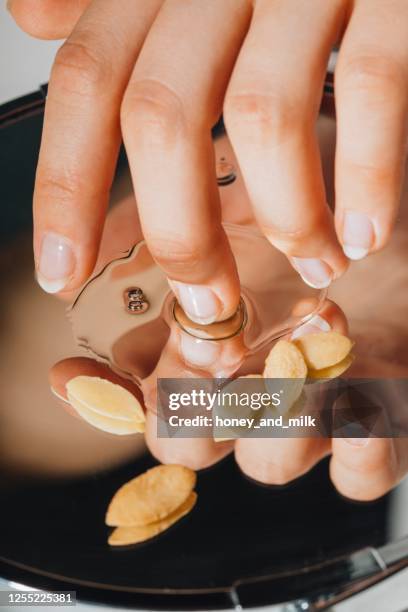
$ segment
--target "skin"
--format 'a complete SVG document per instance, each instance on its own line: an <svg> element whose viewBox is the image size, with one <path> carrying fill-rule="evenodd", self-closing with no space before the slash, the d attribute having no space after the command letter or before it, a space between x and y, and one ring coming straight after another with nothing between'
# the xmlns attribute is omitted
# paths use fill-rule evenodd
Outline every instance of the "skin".
<svg viewBox="0 0 408 612"><path fill-rule="evenodd" d="M213 377L219 369L223 370L229 365L240 364L245 349L238 337L223 342L217 355L209 367L199 367L184 359L181 332L175 324L171 330L169 340L154 371L143 383L144 405L146 413L146 442L153 455L163 463L181 463L197 470L210 466L232 451L242 471L253 479L266 484L284 485L303 475L324 457L331 454L330 475L334 485L344 496L361 501L368 501L382 496L397 484L408 471L408 446L406 438L335 439L305 438L281 439L244 439L220 443L207 439L166 439L157 437L157 419L155 407L157 378L194 377ZM369 297L378 305L375 329L370 321L365 325L360 319L359 304L354 297L358 292L350 278L346 291L336 285L335 299L346 306L352 325L360 331L351 335L356 342L355 350L356 360L347 375L358 377L408 377L408 369L405 365L408 354L401 353L402 348L407 346L408 336L405 313L405 300L397 302L394 337L390 332L389 325L391 317L387 301L374 294ZM133 234L130 228L139 226L134 198L128 198L114 208L109 214L105 228L98 266L109 260L119 250L118 235L123 237L123 245L131 247ZM87 358L74 357L57 362L50 371L50 385L62 397L66 397L65 384L72 377L80 375L99 376L120 384L120 379L105 366ZM350 333L348 322L341 308L334 301L326 300L319 314L334 330L346 335ZM405 252L398 239L388 255L393 267L398 266ZM366 273L368 286L374 285L380 271L376 263ZM125 386L141 400L139 389L127 381ZM371 343L382 346L383 350L373 358ZM306 324L303 333L311 333L321 331ZM390 287L390 292L404 298L397 290L400 281L396 279L395 291ZM399 366L390 362L390 355L398 355ZM61 402L61 407L73 414L73 409L65 402ZM264 362L258 362L257 372L262 372ZM403 228L408 227L408 216L403 221ZM397 237L405 241L403 232L399 231ZM247 219L247 211L241 210L242 218ZM300 304L297 314L303 311L305 304ZM71 301L74 295L66 293L65 297ZM226 198L223 202L228 210L229 202ZM357 277L355 282L361 285L361 279Z"/></svg>
<svg viewBox="0 0 408 612"><path fill-rule="evenodd" d="M382 248L389 239L398 204L406 149L408 85L408 8L405 0L315 0L311 3L300 0L207 0L149 0L145 2L97 0L11 0L8 7L19 25L32 35L45 38L68 37L57 56L51 75L34 198L34 250L38 269L44 237L49 232L63 237L72 250L73 260L69 278L64 279L65 291L77 288L89 277L97 257L121 133L127 150L143 232L153 255L165 271L177 294L181 287L176 282L212 291L211 320L227 318L235 311L240 294L234 261L220 221L220 209L214 174L214 157L209 130L223 110L227 129L247 187L256 218L269 240L286 254L305 279L310 281L310 271L305 274L304 263L312 258L324 272L326 284L343 274L349 262L342 251L345 212L363 213L368 224L361 239L369 253ZM327 204L314 128L329 52L340 41L341 47L335 78L338 123L336 162L336 206L334 218Z"/></svg>
<svg viewBox="0 0 408 612"><path fill-rule="evenodd" d="M207 0L151 0L136 3L132 0L11 0L8 7L19 25L29 34L42 38L67 38L56 58L51 76L34 198L34 249L38 274L44 236L50 232L63 236L74 253L74 267L62 290L69 297L92 274L100 249L107 203L121 136L128 154L143 236L177 292L177 281L193 288L209 288L216 299L215 319L223 319L234 313L240 293L234 261L222 227L210 130L221 111L250 197L253 214L270 242L287 255L293 266L305 276L301 261L317 259L332 280L341 276L349 263L343 251L346 212L360 213L369 220L370 230L364 237L367 254L376 252L388 243L399 204L407 140L408 89L408 6L404 0L307 1L297 0ZM363 447L338 439L328 442L281 440L274 450L262 444L254 450L247 439L237 442L235 450L238 463L245 472L262 481L281 485L303 473L324 455L332 451L331 476L339 491L358 500L379 497L398 482L407 469L405 441L372 439ZM335 75L337 130L334 216L327 205L319 154L314 128L328 56L333 45L342 43ZM326 318L333 328L342 324L342 313L334 305ZM169 456L150 439L149 444L155 455L168 462ZM213 461L207 448L201 466L198 458L194 467L202 467ZM54 374L67 376L62 363ZM125 236L131 227L119 224Z"/></svg>

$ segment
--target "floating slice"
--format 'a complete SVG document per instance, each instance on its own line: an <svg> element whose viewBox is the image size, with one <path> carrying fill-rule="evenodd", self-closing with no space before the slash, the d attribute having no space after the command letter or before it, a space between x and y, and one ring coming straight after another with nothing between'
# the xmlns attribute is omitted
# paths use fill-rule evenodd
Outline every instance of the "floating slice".
<svg viewBox="0 0 408 612"><path fill-rule="evenodd" d="M301 395L308 371L305 360L300 350L293 342L282 340L276 343L270 352L265 362L264 374L265 380L265 385L270 394L282 391L282 403L279 409L280 413L284 414L289 411L297 401ZM271 379L280 379L279 382L280 389L277 389L276 383Z"/></svg>
<svg viewBox="0 0 408 612"><path fill-rule="evenodd" d="M178 465L159 465L126 483L116 492L109 505L106 516L106 524L110 526L123 527L132 527L141 526L160 521L170 515L186 501L196 484L196 476L195 472L186 467Z"/></svg>
<svg viewBox="0 0 408 612"><path fill-rule="evenodd" d="M167 529L191 511L196 504L197 496L196 492L191 492L187 499L174 511L165 518L160 521L144 525L133 527L117 527L109 537L108 542L111 546L125 546L140 543L154 537Z"/></svg>
<svg viewBox="0 0 408 612"><path fill-rule="evenodd" d="M85 421L96 428L111 434L120 435L130 435L138 433L143 433L145 430L145 423L140 421L132 420L133 421L108 417L89 409L86 405L79 401L68 392L68 399L70 404Z"/></svg>
<svg viewBox="0 0 408 612"><path fill-rule="evenodd" d="M263 376L266 378L282 378L280 379L290 378L305 379L307 375L307 366L302 353L294 343L284 340L277 342L271 350L265 362L265 366Z"/></svg>
<svg viewBox="0 0 408 612"><path fill-rule="evenodd" d="M120 385L99 377L81 375L69 380L66 386L68 396L81 403L81 405L90 410L103 416L113 419L143 423L146 419L141 405L137 398L129 391Z"/></svg>
<svg viewBox="0 0 408 612"><path fill-rule="evenodd" d="M336 364L332 366L318 370L314 370L310 369L307 375L312 379L332 379L341 376L352 364L354 360L354 356L352 354L348 354L343 360Z"/></svg>
<svg viewBox="0 0 408 612"><path fill-rule="evenodd" d="M302 353L309 369L315 370L319 370L333 366L344 360L352 349L353 343L349 338L337 332L323 332L304 335L295 340L294 343Z"/></svg>

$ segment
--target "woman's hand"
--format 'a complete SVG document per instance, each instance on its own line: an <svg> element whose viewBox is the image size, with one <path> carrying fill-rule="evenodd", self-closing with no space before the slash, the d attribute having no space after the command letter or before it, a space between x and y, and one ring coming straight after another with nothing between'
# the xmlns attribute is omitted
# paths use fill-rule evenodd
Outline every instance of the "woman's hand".
<svg viewBox="0 0 408 612"><path fill-rule="evenodd" d="M69 37L57 55L50 81L34 199L36 267L40 284L50 292L75 289L87 279L95 265L121 136L125 141L145 239L190 317L201 322L227 318L235 309L240 295L235 263L221 224L210 129L222 111L259 225L272 243L284 252L307 283L322 288L344 272L348 258L358 259L385 246L397 211L406 149L408 89L408 6L404 0L316 0L312 3L299 0L148 0L136 3L132 0L11 0L10 9L19 24L33 35L48 38ZM335 219L327 205L314 127L330 49L342 42L336 73L337 138Z"/></svg>
<svg viewBox="0 0 408 612"><path fill-rule="evenodd" d="M50 383L55 394L65 401L64 406L73 414L78 415L68 402L65 384L74 377L82 375L107 379L114 383L122 385L144 403L146 418L146 442L153 455L163 463L180 463L197 470L211 466L233 451L242 472L261 483L279 485L286 484L306 473L324 457L331 454L330 475L333 483L342 494L350 498L362 501L368 501L382 496L397 484L408 472L407 439L402 437L388 438L369 437L361 438L325 437L255 438L250 436L218 443L211 437L158 436L157 392L157 379L162 378L207 378L215 375L215 370L241 361L245 352L240 336L216 344L203 340L198 341L182 331L173 323L169 338L154 372L143 381L143 398L138 387L130 381L122 379L105 365L84 357L65 359L54 366L50 373ZM334 303L327 301L320 313L320 317L335 330L347 334L347 324L343 313ZM309 324L304 324L303 334L318 331ZM398 414L398 410L393 406L389 412Z"/></svg>
<svg viewBox="0 0 408 612"><path fill-rule="evenodd" d="M182 463L196 469L204 468L218 461L227 454L233 452L242 471L254 479L269 484L286 484L307 472L324 457L331 454L330 469L331 478L338 490L347 497L363 501L380 497L396 485L408 472L407 442L405 437L385 438L290 438L258 439L246 438L222 443L206 438L159 438L157 434L156 400L157 378L215 377L219 371L231 377L245 359L245 350L240 336L218 343L195 340L173 324L169 340L153 373L143 383L143 398L137 385L120 378L107 367L88 358L79 357L62 360L52 368L50 374L51 386L58 395L66 398L66 382L78 375L98 376L124 386L145 404L146 412L146 441L153 455L165 463ZM402 291L406 278L404 264L408 250L407 239L408 216L399 224L387 256L367 261L363 269L357 267L334 287L335 300L343 306L349 315L356 345L354 350L356 358L351 370L352 376L359 378L407 378L408 334L406 321L407 301L406 292ZM101 268L142 237L134 199L130 197L113 207L108 216L103 235L97 268ZM348 335L348 325L345 315L336 303L327 300L319 313L320 319L318 328L308 322L303 326L302 333L320 332L324 327ZM230 191L222 192L224 213L229 221L231 214L239 215L248 222L248 209L246 199L241 199L239 209L229 206L239 198L224 198ZM227 142L216 143L217 150L229 153ZM374 320L368 319L366 313L372 309L372 304L376 304ZM398 417L401 406L392 406L389 411ZM378 284L378 278L387 278L387 286ZM399 270L399 275L389 275L389 269ZM65 298L72 300L74 295L67 292ZM63 406L76 414L67 402ZM391 309L389 296L394 296ZM263 370L260 362L258 371Z"/></svg>

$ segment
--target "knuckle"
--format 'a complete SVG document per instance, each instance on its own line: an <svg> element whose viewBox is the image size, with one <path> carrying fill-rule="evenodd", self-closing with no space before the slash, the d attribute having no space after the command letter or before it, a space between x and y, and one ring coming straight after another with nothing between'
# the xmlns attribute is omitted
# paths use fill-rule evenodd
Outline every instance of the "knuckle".
<svg viewBox="0 0 408 612"><path fill-rule="evenodd" d="M121 118L122 126L128 126L151 133L153 128L155 133L165 135L174 136L179 131L185 120L185 114L182 101L176 92L166 85L161 82L150 80L132 82L128 87L123 100L121 110Z"/></svg>
<svg viewBox="0 0 408 612"><path fill-rule="evenodd" d="M374 159L367 159L363 162L355 160L343 159L339 157L350 176L353 176L355 181L360 181L368 197L378 199L379 193L384 197L386 201L398 202L399 196L399 188L402 171L401 165L396 158L393 164L388 160L384 160L378 156Z"/></svg>
<svg viewBox="0 0 408 612"><path fill-rule="evenodd" d="M81 191L81 188L79 178L66 173L61 173L42 171L37 174L35 190L36 190L36 196L41 198L41 200L47 200L53 202L62 202L60 203L75 201Z"/></svg>
<svg viewBox="0 0 408 612"><path fill-rule="evenodd" d="M280 463L274 465L274 469L271 474L271 484L280 485L286 485L294 480L300 475L301 471L301 466L287 465Z"/></svg>
<svg viewBox="0 0 408 612"><path fill-rule="evenodd" d="M391 472L394 466L393 455L393 448L391 444L383 443L383 439L379 438L379 443L374 444L375 448L373 452L359 453L355 456L349 457L344 457L343 461L343 465L348 467L354 474L361 475L362 479L366 475L370 475L375 474L380 475L386 473Z"/></svg>
<svg viewBox="0 0 408 612"><path fill-rule="evenodd" d="M295 106L281 94L277 93L245 93L231 93L226 96L224 107L224 116L227 124L231 132L238 131L242 129L255 129L255 136L257 132L263 134L269 138L273 138L281 140L301 127L301 122L300 120L302 113L300 106Z"/></svg>
<svg viewBox="0 0 408 612"><path fill-rule="evenodd" d="M339 492L346 497L361 501L369 501L380 497L392 487L396 480L398 466L396 460L393 446L385 439L373 438L362 453L338 453L335 448L330 467L331 479Z"/></svg>
<svg viewBox="0 0 408 612"><path fill-rule="evenodd" d="M289 256L297 257L301 253L307 252L311 247L318 248L322 242L327 242L327 237L322 230L327 226L326 219L314 218L311 213L310 218L303 225L299 226L295 216L290 226L286 220L286 228L276 224L261 225L262 230L267 238L275 247ZM302 219L301 214L298 219Z"/></svg>
<svg viewBox="0 0 408 612"><path fill-rule="evenodd" d="M159 265L166 269L170 270L175 274L180 273L184 275L200 273L203 261L208 257L208 253L212 253L212 239L208 240L204 237L196 240L188 240L180 239L176 240L158 236L148 239L149 249L153 257Z"/></svg>
<svg viewBox="0 0 408 612"><path fill-rule="evenodd" d="M235 453L237 462L243 472L248 476L258 482L265 484L283 486L295 480L302 472L301 466L293 465L289 465L285 462L268 460L266 457L257 457L252 455L250 459L245 453L241 453L238 446Z"/></svg>
<svg viewBox="0 0 408 612"><path fill-rule="evenodd" d="M397 60L383 53L378 52L369 54L357 54L347 58L340 62L336 72L336 76L341 82L344 89L348 89L365 91L369 94L377 94L382 93L383 96L388 96L391 90L401 91L401 89L406 89L407 71Z"/></svg>
<svg viewBox="0 0 408 612"><path fill-rule="evenodd" d="M111 70L110 60L104 57L101 53L96 50L97 45L88 40L70 40L64 43L57 53L52 72L51 81L51 85L55 85L65 91L85 96L88 96L105 89L109 85Z"/></svg>
<svg viewBox="0 0 408 612"><path fill-rule="evenodd" d="M385 494L392 486L391 482L386 483L377 479L375 480L370 480L368 483L366 479L345 479L332 477L333 483L339 493L345 497L354 501L367 502L376 500Z"/></svg>
<svg viewBox="0 0 408 612"><path fill-rule="evenodd" d="M208 466L210 462L206 455L194 452L191 448L189 449L184 448L180 444L177 448L173 447L168 447L162 448L158 446L153 453L157 459L159 459L162 464L179 464L189 468L195 471L198 471Z"/></svg>

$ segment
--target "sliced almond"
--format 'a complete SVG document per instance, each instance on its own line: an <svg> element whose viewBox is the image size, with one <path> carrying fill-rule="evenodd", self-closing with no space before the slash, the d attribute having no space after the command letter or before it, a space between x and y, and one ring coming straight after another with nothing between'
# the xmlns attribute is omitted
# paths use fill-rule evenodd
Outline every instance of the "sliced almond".
<svg viewBox="0 0 408 612"><path fill-rule="evenodd" d="M191 511L196 504L197 496L196 492L191 492L187 499L174 511L165 518L160 521L144 525L133 527L117 527L109 537L108 542L111 546L125 546L140 543L152 538L167 529Z"/></svg>
<svg viewBox="0 0 408 612"><path fill-rule="evenodd" d="M323 369L317 370L309 369L308 376L313 379L331 379L336 378L340 376L350 367L354 360L354 357L350 352L343 360L336 364Z"/></svg>
<svg viewBox="0 0 408 612"><path fill-rule="evenodd" d="M294 343L286 340L281 340L276 343L270 352L265 362L264 374L265 380L265 385L270 394L281 392L282 403L279 408L279 412L283 414L287 413L297 401L301 394L307 375L307 367L302 354ZM272 379L280 379L278 385Z"/></svg>
<svg viewBox="0 0 408 612"><path fill-rule="evenodd" d="M132 421L145 422L145 416L141 405L137 398L129 391L120 385L99 377L87 376L77 376L68 381L66 388L69 398L73 398L79 402L85 407L103 416L126 421Z"/></svg>
<svg viewBox="0 0 408 612"><path fill-rule="evenodd" d="M195 472L186 467L179 465L159 465L138 476L122 486L115 494L109 505L106 516L106 524L110 526L130 527L141 526L160 521L173 512L185 502L196 485L196 476Z"/></svg>
<svg viewBox="0 0 408 612"><path fill-rule="evenodd" d="M265 366L263 374L264 378L292 378L305 379L307 375L307 368L304 357L298 347L292 342L284 340L279 340L274 346L270 352L265 362Z"/></svg>
<svg viewBox="0 0 408 612"><path fill-rule="evenodd" d="M298 338L294 342L303 355L309 369L318 370L332 366L343 360L350 352L353 345L352 341L345 336L337 332L328 332L307 334Z"/></svg>
<svg viewBox="0 0 408 612"><path fill-rule="evenodd" d="M94 427L108 433L116 435L130 435L138 433L143 433L145 429L145 423L140 421L133 420L133 421L107 417L96 412L90 409L68 393L68 400L73 409L88 423Z"/></svg>

